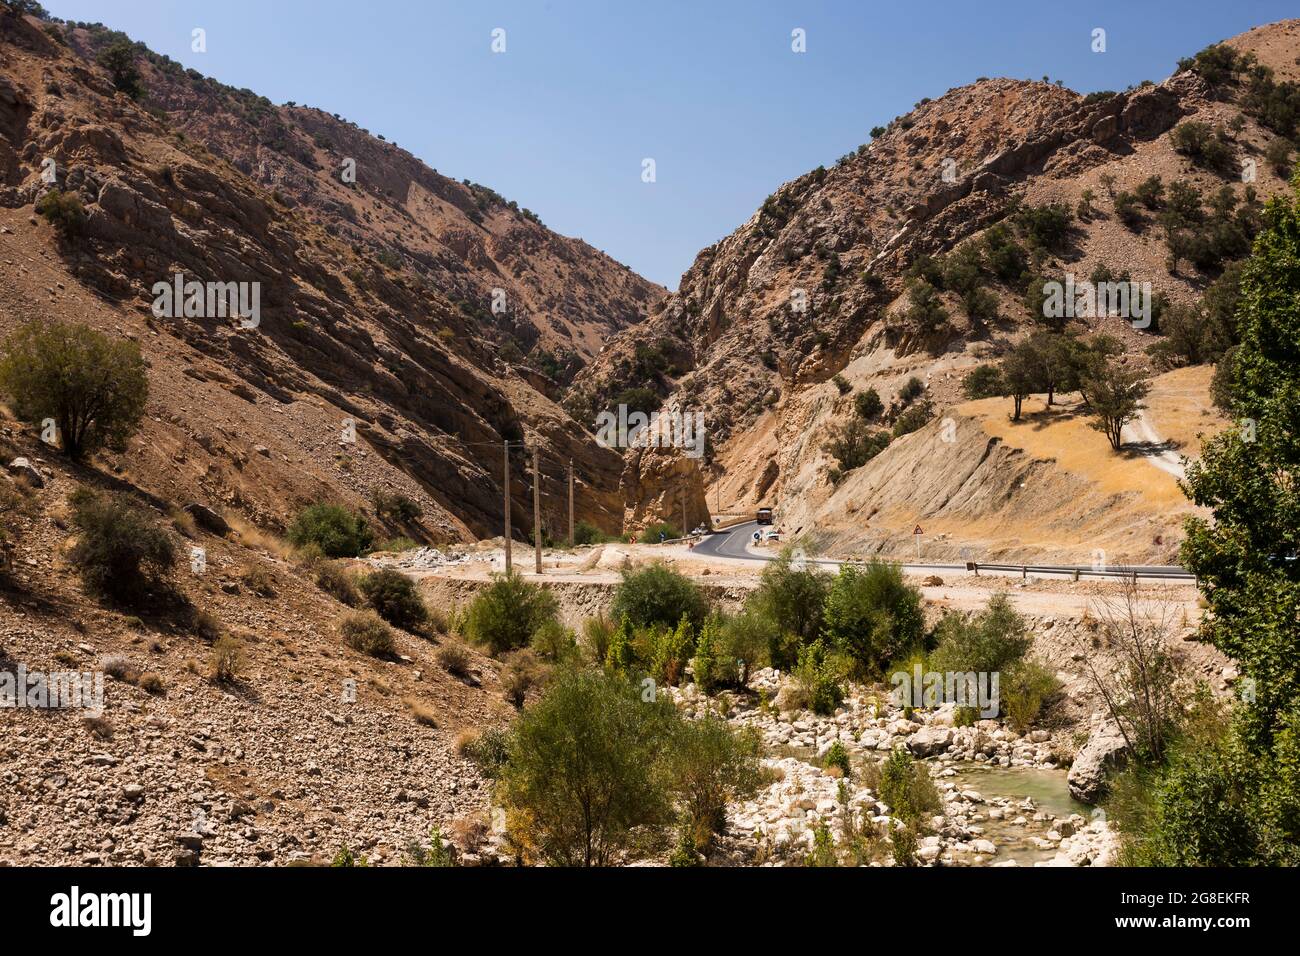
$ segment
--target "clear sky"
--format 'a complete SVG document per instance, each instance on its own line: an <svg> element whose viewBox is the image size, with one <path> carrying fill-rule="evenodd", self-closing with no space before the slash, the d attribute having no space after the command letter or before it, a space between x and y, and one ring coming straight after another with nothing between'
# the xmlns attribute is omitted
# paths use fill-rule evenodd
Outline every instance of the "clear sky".
<svg viewBox="0 0 1300 956"><path fill-rule="evenodd" d="M293 101L334 112L398 143L447 176L476 180L534 210L553 230L581 237L651 279L673 288L698 251L741 225L777 186L866 142L870 128L982 75L1060 79L1077 92L1120 88L1171 74L1178 58L1261 23L1298 15L1296 0L1196 0L1086 3L1061 0L803 0L514 0L43 0L51 13L64 19L102 22L222 82L251 89L277 103ZM207 52L191 52L191 30L206 30ZM1092 52L1092 30L1106 30L1106 52ZM806 53L793 53L791 32L806 31ZM645 158L656 160L656 182L641 181ZM492 31L505 30L505 53L492 53Z"/></svg>

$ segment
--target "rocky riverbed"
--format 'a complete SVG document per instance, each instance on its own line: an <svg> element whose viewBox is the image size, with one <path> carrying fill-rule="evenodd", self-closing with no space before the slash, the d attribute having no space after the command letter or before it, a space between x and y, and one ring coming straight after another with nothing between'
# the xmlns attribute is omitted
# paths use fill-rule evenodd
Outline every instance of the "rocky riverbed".
<svg viewBox="0 0 1300 956"><path fill-rule="evenodd" d="M719 710L736 726L752 726L761 734L770 784L754 798L731 808L731 829L738 842L769 866L799 863L809 854L819 823L840 834L847 813L887 834L897 825L879 796L863 783L863 769L901 747L924 762L940 794L943 811L930 819L916 856L925 865L1066 866L1109 865L1119 842L1101 815L1069 799L1064 766L1073 748L1068 735L1039 729L1020 735L1000 720L978 720L971 726L954 726L954 706L906 713L881 692L855 685L833 715L819 716L804 710L783 711L766 701L780 699L784 678L778 671L766 670L754 674L748 686L760 696L724 694L710 699L693 685L669 691L686 714L698 717L711 708ZM854 771L850 777L822 766L826 754L837 741L848 752Z"/></svg>

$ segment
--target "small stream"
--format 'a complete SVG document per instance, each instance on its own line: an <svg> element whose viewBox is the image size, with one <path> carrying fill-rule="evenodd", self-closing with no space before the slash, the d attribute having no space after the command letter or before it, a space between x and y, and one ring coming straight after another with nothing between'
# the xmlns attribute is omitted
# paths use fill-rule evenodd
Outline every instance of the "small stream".
<svg viewBox="0 0 1300 956"><path fill-rule="evenodd" d="M1068 792L1066 770L1023 767L1008 768L975 764L970 766L954 766L957 776L946 778L964 789L975 790L985 797L1002 797L1020 801L1027 797L1032 799L1037 809L1053 814L1059 819L1076 813L1089 820L1093 808L1072 798ZM1056 854L1056 849L1038 849L1028 840L1032 836L1042 836L1053 827L1053 823L1037 823L1032 820L1034 811L1023 812L1028 824L1018 825L1011 822L1018 814L1009 808L1004 820L982 819L975 824L984 830L984 836L998 847L997 861L1012 859L1023 866L1052 859Z"/></svg>
<svg viewBox="0 0 1300 956"><path fill-rule="evenodd" d="M961 790L974 790L986 798L995 797L1008 798L1018 803L1028 797L1036 807L1028 812L1006 807L1006 817L1001 820L987 818L988 808L981 806L979 820L972 823L983 831L980 835L994 843L999 853L990 862L1014 860L1021 866L1032 866L1035 862L1051 860L1056 854L1057 849L1039 849L1030 841L1031 837L1042 837L1055 826L1053 822L1037 822L1032 819L1035 812L1044 811L1062 820L1076 813L1090 820L1093 808L1074 799L1069 794L1066 770L959 763L951 768L957 772L955 776L936 778L936 784L944 782L955 783ZM770 752L779 757L790 756L819 767L815 748L785 745L770 748ZM1013 819L1023 814L1026 824L1014 824ZM855 763L862 758L856 755Z"/></svg>

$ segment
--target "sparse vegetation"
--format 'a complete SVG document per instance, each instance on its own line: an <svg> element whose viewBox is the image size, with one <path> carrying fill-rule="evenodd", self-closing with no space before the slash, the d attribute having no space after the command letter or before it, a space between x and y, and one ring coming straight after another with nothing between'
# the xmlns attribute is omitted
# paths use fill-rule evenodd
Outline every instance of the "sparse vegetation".
<svg viewBox="0 0 1300 956"><path fill-rule="evenodd" d="M409 631L414 631L426 623L428 613L414 581L399 571L389 568L383 568L363 577L359 584L359 589L369 607L388 623Z"/></svg>
<svg viewBox="0 0 1300 956"><path fill-rule="evenodd" d="M495 575L492 584L477 594L466 610L463 623L464 634L472 642L486 647L493 656L527 646L536 630L556 617L556 603L552 594L546 589L527 582L516 572Z"/></svg>
<svg viewBox="0 0 1300 956"><path fill-rule="evenodd" d="M314 545L327 557L334 558L359 556L368 549L372 541L372 534L365 518L352 512L340 505L319 503L308 506L300 513L288 530L287 537L298 548Z"/></svg>
<svg viewBox="0 0 1300 956"><path fill-rule="evenodd" d="M342 619L339 626L340 633L345 643L354 650L373 657L385 657L393 655L396 646L393 633L388 624L373 611L366 610L347 614Z"/></svg>
<svg viewBox="0 0 1300 956"><path fill-rule="evenodd" d="M72 521L79 537L68 557L90 593L129 605L137 603L166 576L174 560L175 550L172 540L152 516L121 494L98 493L82 486L72 493L69 500L72 507Z"/></svg>

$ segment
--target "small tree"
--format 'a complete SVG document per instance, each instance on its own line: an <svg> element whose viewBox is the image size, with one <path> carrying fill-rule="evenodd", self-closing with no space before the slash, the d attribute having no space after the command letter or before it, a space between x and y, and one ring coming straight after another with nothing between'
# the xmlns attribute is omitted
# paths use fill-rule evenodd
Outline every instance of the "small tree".
<svg viewBox="0 0 1300 956"><path fill-rule="evenodd" d="M1119 451L1122 445L1122 431L1125 425L1136 418L1143 407L1143 400L1150 390L1150 385L1141 372L1126 368L1113 361L1105 361L1100 367L1089 372L1089 376L1083 384L1095 419L1089 426L1106 435L1113 449Z"/></svg>
<svg viewBox="0 0 1300 956"><path fill-rule="evenodd" d="M96 59L98 64L108 71L116 89L132 99L140 99L145 93L136 63L136 46L127 39L121 39L112 43L99 53Z"/></svg>
<svg viewBox="0 0 1300 956"><path fill-rule="evenodd" d="M143 418L149 391L145 363L135 342L115 340L85 326L56 321L24 325L6 340L0 366L0 387L10 398L16 413L26 421L54 420L64 452L76 462L104 447L123 451Z"/></svg>
<svg viewBox="0 0 1300 956"><path fill-rule="evenodd" d="M1040 367L1033 349L1027 342L1022 342L1014 347L1010 353L1000 362L999 371L1004 396L1012 398L1014 405L1012 421L1019 421L1021 417L1023 400L1029 395L1039 390L1041 386Z"/></svg>
<svg viewBox="0 0 1300 956"><path fill-rule="evenodd" d="M971 399L982 399L1004 394L1004 388L1000 369L995 365L981 365L971 370L963 380L963 391L966 398Z"/></svg>
<svg viewBox="0 0 1300 956"><path fill-rule="evenodd" d="M712 847L715 836L726 831L726 811L729 803L751 797L757 792L761 779L759 759L760 741L758 733L753 727L734 732L725 719L711 713L700 720L683 720L678 723L668 770L668 787L679 803L696 850L706 852Z"/></svg>
<svg viewBox="0 0 1300 956"><path fill-rule="evenodd" d="M787 546L776 560L768 563L762 572L758 589L748 599L747 608L770 619L781 632L795 634L801 643L815 638L821 632L823 608L832 578L821 569L802 560L796 562L793 549Z"/></svg>
<svg viewBox="0 0 1300 956"><path fill-rule="evenodd" d="M854 396L854 403L857 414L864 419L870 420L879 416L884 409L883 403L876 389L870 388Z"/></svg>
<svg viewBox="0 0 1300 956"><path fill-rule="evenodd" d="M597 671L563 671L542 697L523 711L510 741L508 758L502 770L501 793L514 827L511 836L520 846L532 846L549 863L565 866L603 866L616 862L636 827L663 824L671 820L671 806L666 787L664 769L679 718L665 695L647 703L636 687L618 675Z"/></svg>
<svg viewBox="0 0 1300 956"><path fill-rule="evenodd" d="M837 649L851 660L855 673L864 677L876 672L887 663L921 642L924 624L919 592L904 582L900 568L894 564L874 561L864 567L844 565L831 584L826 600L824 635Z"/></svg>

